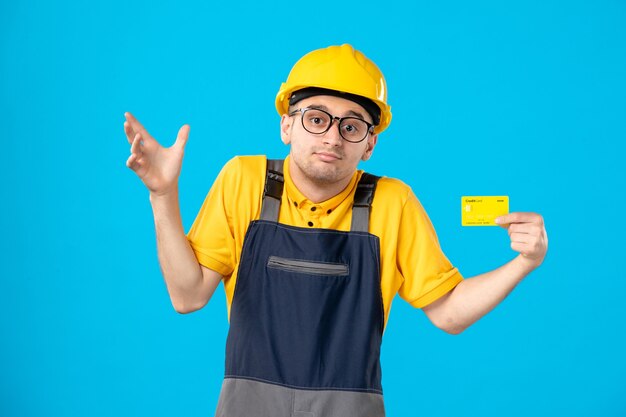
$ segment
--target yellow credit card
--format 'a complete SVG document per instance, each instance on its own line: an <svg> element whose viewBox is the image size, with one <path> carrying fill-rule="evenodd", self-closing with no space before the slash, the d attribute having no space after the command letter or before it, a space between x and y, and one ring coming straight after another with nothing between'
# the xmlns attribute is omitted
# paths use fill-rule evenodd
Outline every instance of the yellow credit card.
<svg viewBox="0 0 626 417"><path fill-rule="evenodd" d="M509 213L509 200L508 196L463 196L461 199L461 214L462 226L498 226L495 222L496 217Z"/></svg>

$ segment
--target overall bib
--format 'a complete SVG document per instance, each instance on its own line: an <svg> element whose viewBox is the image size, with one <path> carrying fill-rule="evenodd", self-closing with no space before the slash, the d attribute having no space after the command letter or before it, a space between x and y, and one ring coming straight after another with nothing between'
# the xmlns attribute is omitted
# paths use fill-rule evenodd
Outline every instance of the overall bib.
<svg viewBox="0 0 626 417"><path fill-rule="evenodd" d="M226 348L225 376L215 417L375 417L385 416L381 382L380 351L384 322L380 278L379 238L368 233L369 213L378 177L364 173L355 191L350 232L288 226L277 222L283 188L282 161L268 160L266 183L260 220L251 222L245 236L230 316L230 326Z"/></svg>

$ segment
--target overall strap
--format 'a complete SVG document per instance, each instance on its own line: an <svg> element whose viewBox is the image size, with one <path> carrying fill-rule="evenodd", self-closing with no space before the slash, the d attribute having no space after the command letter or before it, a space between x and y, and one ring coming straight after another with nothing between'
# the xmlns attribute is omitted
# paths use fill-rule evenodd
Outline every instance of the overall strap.
<svg viewBox="0 0 626 417"><path fill-rule="evenodd" d="M264 220L278 222L279 212L283 189L284 182L283 169L283 160L269 160L268 158L267 162L266 177L261 211L260 220Z"/></svg>
<svg viewBox="0 0 626 417"><path fill-rule="evenodd" d="M357 186L354 197L352 215L351 231L369 232L369 219L370 211L377 183L380 177L367 173L363 173Z"/></svg>

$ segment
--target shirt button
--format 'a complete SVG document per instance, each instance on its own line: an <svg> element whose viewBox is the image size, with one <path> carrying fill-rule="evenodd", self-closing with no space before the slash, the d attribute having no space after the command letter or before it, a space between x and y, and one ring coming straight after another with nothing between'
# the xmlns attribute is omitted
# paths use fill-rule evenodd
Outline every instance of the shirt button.
<svg viewBox="0 0 626 417"><path fill-rule="evenodd" d="M327 214L329 214L333 211L330 209L329 209L327 210Z"/></svg>
<svg viewBox="0 0 626 417"><path fill-rule="evenodd" d="M313 208L312 206L310 210L312 211L316 211L316 207L314 206Z"/></svg>
<svg viewBox="0 0 626 417"><path fill-rule="evenodd" d="M308 226L313 227L314 223L310 221L308 222Z"/></svg>
<svg viewBox="0 0 626 417"><path fill-rule="evenodd" d="M297 207L298 207L298 203L296 202L294 202L294 206Z"/></svg>

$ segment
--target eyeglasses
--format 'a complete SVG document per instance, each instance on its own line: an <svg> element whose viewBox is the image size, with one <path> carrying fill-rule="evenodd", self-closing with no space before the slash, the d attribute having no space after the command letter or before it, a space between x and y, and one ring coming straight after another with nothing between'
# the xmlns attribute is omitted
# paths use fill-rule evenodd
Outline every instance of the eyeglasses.
<svg viewBox="0 0 626 417"><path fill-rule="evenodd" d="M288 115L293 117L297 112L301 112L301 120L303 128L308 132L314 134L325 134L331 127L334 120L338 120L338 127L341 137L345 140L352 143L357 143L363 141L373 130L374 126L366 121L356 117L336 117L323 110L315 108L301 108L295 110Z"/></svg>

